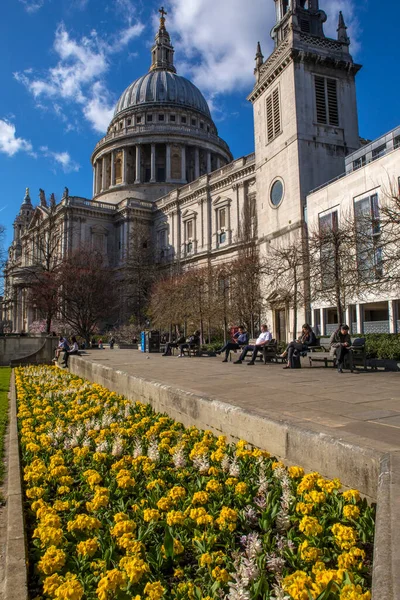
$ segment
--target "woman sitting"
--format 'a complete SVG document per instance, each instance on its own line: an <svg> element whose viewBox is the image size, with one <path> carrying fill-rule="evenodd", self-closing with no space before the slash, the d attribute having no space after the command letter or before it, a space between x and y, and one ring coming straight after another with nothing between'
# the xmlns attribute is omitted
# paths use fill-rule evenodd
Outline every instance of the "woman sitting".
<svg viewBox="0 0 400 600"><path fill-rule="evenodd" d="M287 347L284 353L279 356L282 358L288 358L287 364L283 369L294 368L294 363L293 356L295 352L299 353L302 352L307 351L310 346L317 346L317 340L315 335L309 324L304 324L302 327L302 334L300 339L291 342Z"/></svg>

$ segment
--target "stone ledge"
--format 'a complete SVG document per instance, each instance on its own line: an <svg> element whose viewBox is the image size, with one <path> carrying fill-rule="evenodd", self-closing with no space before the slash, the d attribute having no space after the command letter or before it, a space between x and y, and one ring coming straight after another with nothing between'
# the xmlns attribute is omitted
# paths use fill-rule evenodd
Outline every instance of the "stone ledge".
<svg viewBox="0 0 400 600"><path fill-rule="evenodd" d="M255 445L270 452L290 464L299 464L307 470L317 470L327 477L339 477L346 486L357 488L371 500L378 502L373 573L373 600L400 600L400 552L394 533L400 521L400 452L385 453L370 447L365 447L320 431L316 431L302 423L291 422L274 413L274 418L266 418L253 411L240 408L214 398L205 397L140 377L129 375L125 372L74 357L70 357L71 372L108 388L131 399L151 404L154 410L165 413L187 426L195 425L203 429L211 429L217 434L223 433L233 439L242 438Z"/></svg>
<svg viewBox="0 0 400 600"><path fill-rule="evenodd" d="M6 499L7 505L6 551L4 586L4 599L9 600L27 600L28 596L27 577L27 559L24 520L20 459L18 438L15 376L13 371L11 377L9 397L10 401L10 423L8 440L9 448L8 454L9 458Z"/></svg>

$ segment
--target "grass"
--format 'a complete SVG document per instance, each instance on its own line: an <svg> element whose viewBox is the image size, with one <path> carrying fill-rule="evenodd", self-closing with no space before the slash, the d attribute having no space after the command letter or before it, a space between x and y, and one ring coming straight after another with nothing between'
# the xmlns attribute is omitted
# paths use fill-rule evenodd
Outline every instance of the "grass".
<svg viewBox="0 0 400 600"><path fill-rule="evenodd" d="M0 483L3 482L5 467L4 466L4 448L5 436L8 420L8 408L9 404L8 395L11 371L11 368L7 367L0 367Z"/></svg>

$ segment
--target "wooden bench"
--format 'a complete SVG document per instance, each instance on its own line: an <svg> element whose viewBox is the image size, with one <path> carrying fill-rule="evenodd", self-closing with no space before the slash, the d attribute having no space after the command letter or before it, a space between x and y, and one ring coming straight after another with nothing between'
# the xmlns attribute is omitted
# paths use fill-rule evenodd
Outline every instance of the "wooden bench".
<svg viewBox="0 0 400 600"><path fill-rule="evenodd" d="M182 351L184 356L187 352L187 354L189 357L194 356L201 356L200 347L200 345L198 344L190 344L189 347L185 348L184 347Z"/></svg>
<svg viewBox="0 0 400 600"><path fill-rule="evenodd" d="M264 346L262 350L259 354L260 361L266 363L274 359L277 359L277 343L276 339L272 339L269 343ZM229 360L232 361L232 354L237 352L241 353L244 347L244 346L234 350L230 350L229 355ZM249 340L247 345L255 347L257 338L253 338Z"/></svg>
<svg viewBox="0 0 400 600"><path fill-rule="evenodd" d="M353 366L362 366L366 371L366 361L365 338L357 338L352 341L352 345L349 349L352 353L352 358ZM326 369L331 363L333 367L336 367L336 357L331 355L329 352L318 352L310 354L309 359L310 367L313 367L313 363L322 362ZM345 357L345 364L347 362Z"/></svg>

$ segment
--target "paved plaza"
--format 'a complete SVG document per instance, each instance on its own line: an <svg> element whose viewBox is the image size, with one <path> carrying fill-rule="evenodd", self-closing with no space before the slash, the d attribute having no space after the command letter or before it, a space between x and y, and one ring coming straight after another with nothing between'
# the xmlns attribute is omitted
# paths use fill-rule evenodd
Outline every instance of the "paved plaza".
<svg viewBox="0 0 400 600"><path fill-rule="evenodd" d="M400 450L400 374L392 372L366 372L338 374L334 368L315 367L298 370L283 370L282 365L257 363L249 370L247 364L222 363L221 358L201 357L163 357L159 354L144 354L137 350L106 349L89 351L82 359L96 362L137 377L175 387L200 396L229 403L274 420L289 422L316 432L322 432L352 443L384 452Z"/></svg>

